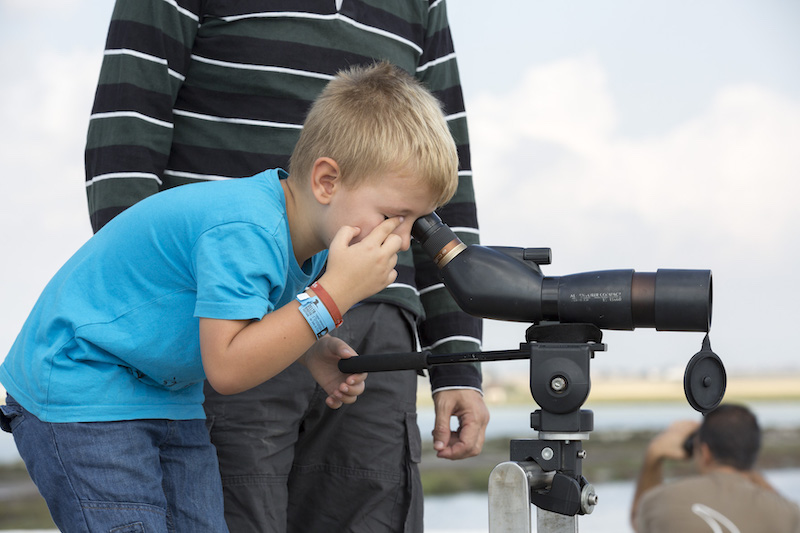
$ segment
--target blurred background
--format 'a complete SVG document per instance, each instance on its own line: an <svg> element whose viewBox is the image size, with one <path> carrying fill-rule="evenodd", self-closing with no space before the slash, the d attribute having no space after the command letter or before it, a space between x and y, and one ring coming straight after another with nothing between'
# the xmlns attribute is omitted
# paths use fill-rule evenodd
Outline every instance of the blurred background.
<svg viewBox="0 0 800 533"><path fill-rule="evenodd" d="M795 206L800 188L800 4L792 0L652 0L499 1L449 0L448 9L464 87L471 138L474 176L483 244L553 248L553 263L542 268L547 276L619 268L653 271L659 268L711 269L715 280L711 343L729 370L728 399L747 401L771 429L776 447L768 471L796 500L800 490L800 450L784 446L800 423L800 364L793 343L800 297L800 211ZM0 172L3 192L0 196L0 359L6 354L42 287L66 259L90 236L83 180L83 145L113 1L109 0L0 0ZM682 397L682 372L690 357L699 350L703 334L641 331L604 333L607 349L592 361L593 390L587 406L595 410L595 433L585 446L602 504L581 523L592 531L628 531L627 514L637 462L650 435L676 418L697 416ZM486 393L492 412L487 448L480 458L451 464L426 456L427 526L430 531L483 531L484 515L472 516L466 510L485 510L485 481L491 466L505 459L509 437L530 436L527 413L535 408L527 390L528 363L485 363ZM0 517L9 516L20 495L32 495L9 435L0 436ZM484 350L513 349L524 339L525 325L486 320ZM428 436L433 423L425 391L420 392L421 431ZM610 453L625 450L626 464Z"/></svg>

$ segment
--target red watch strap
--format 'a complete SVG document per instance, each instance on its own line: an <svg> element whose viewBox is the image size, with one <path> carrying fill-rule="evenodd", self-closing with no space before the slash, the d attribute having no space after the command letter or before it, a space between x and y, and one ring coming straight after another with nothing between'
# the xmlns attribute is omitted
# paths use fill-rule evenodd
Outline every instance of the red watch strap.
<svg viewBox="0 0 800 533"><path fill-rule="evenodd" d="M331 316L337 328L343 323L343 318L336 304L328 293L318 282L314 282L310 287L320 299L327 309Z"/></svg>

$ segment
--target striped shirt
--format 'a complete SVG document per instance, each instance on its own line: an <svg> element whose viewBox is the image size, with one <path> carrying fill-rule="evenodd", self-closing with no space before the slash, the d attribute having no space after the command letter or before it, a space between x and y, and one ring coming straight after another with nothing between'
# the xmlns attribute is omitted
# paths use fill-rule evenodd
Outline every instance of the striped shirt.
<svg viewBox="0 0 800 533"><path fill-rule="evenodd" d="M460 156L459 189L450 203L439 210L440 217L469 245L479 241L473 188L467 125L455 53L449 29L444 0L242 0L235 2L216 0L116 0L88 132L86 151L86 183L91 221L95 231L120 212L145 197L181 184L249 176L269 168L286 168L310 105L336 72L351 65L372 63L376 59L388 60L418 77L441 102ZM477 351L482 334L481 321L460 311L439 280L435 266L416 245L399 257L397 281L370 300L393 303L412 311L421 321L419 330L421 347L438 352ZM451 365L432 371L432 388L459 386L480 387L480 371L469 365Z"/></svg>

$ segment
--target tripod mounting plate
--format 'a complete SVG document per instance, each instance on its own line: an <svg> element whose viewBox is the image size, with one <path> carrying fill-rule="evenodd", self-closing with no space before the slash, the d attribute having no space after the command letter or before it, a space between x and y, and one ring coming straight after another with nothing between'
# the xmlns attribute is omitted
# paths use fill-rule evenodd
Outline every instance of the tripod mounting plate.
<svg viewBox="0 0 800 533"><path fill-rule="evenodd" d="M563 433L538 431L538 440L558 441L589 440L590 436L590 432L567 432Z"/></svg>

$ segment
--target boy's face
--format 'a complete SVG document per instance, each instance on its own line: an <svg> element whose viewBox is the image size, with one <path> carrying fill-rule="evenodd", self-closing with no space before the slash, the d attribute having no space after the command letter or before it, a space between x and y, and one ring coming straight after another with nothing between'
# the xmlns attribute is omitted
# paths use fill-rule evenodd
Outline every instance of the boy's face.
<svg viewBox="0 0 800 533"><path fill-rule="evenodd" d="M410 245L412 226L416 219L430 213L437 207L428 188L420 184L414 175L406 171L394 171L369 180L354 188L340 187L331 202L331 221L333 225L333 233L345 225L361 228L360 234L353 240L353 244L363 239L377 226L388 218L403 216L404 222L393 232L402 238L402 250L408 249Z"/></svg>

